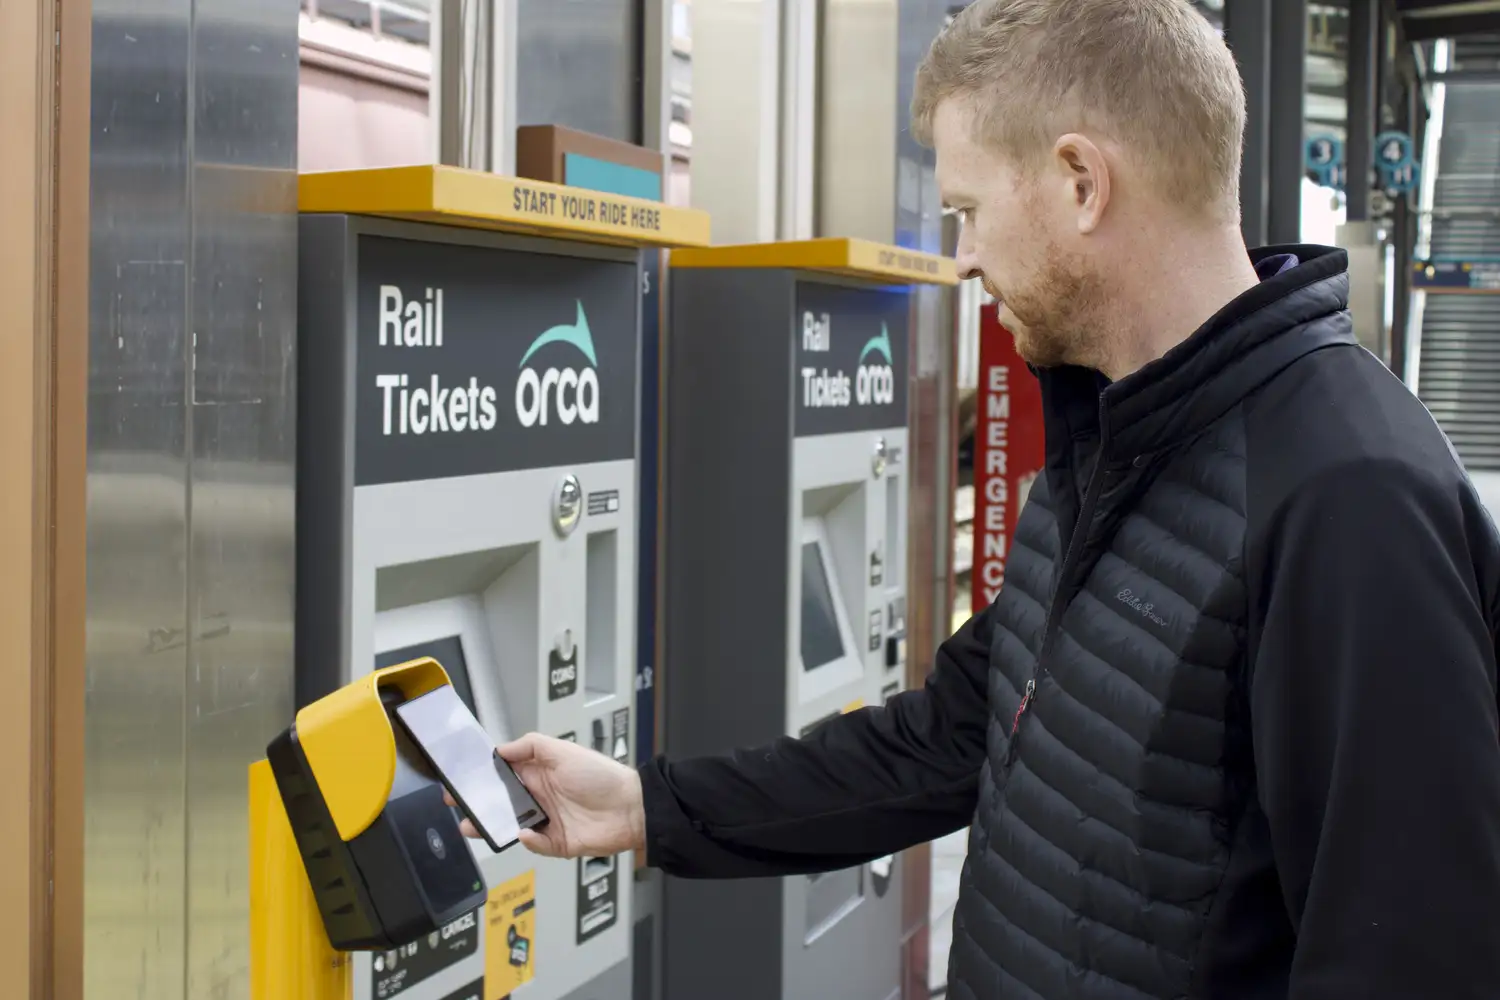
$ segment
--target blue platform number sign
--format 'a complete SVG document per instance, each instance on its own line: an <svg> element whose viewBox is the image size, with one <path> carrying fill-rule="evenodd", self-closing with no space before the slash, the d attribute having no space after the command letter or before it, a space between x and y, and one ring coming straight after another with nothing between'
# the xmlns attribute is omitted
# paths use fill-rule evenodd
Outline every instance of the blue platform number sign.
<svg viewBox="0 0 1500 1000"><path fill-rule="evenodd" d="M1409 193L1420 183L1421 169L1414 157L1414 145L1410 136L1400 131L1388 131L1377 136L1375 142L1375 165L1382 189L1397 194Z"/></svg>
<svg viewBox="0 0 1500 1000"><path fill-rule="evenodd" d="M1343 143L1336 136L1323 134L1309 137L1305 142L1304 153L1305 168L1322 187L1342 187L1344 171L1344 152Z"/></svg>

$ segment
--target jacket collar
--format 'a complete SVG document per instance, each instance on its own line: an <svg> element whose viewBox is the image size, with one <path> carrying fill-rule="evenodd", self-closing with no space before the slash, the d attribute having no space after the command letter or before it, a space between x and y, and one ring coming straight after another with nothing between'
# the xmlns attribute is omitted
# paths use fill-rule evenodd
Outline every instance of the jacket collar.
<svg viewBox="0 0 1500 1000"><path fill-rule="evenodd" d="M1258 284L1225 306L1179 346L1112 385L1096 371L1075 366L1035 369L1041 383L1049 465L1071 461L1072 442L1087 437L1099 437L1106 462L1127 462L1172 447L1202 431L1271 377L1300 357L1326 346L1357 345L1348 311L1347 253L1342 249L1308 245L1284 245L1250 252L1255 263L1278 254L1293 253L1301 263Z"/></svg>

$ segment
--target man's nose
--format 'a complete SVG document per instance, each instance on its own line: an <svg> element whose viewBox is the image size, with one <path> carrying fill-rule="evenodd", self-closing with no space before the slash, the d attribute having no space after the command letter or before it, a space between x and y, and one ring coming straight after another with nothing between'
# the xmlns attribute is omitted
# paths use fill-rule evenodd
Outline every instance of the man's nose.
<svg viewBox="0 0 1500 1000"><path fill-rule="evenodd" d="M960 278L965 280L982 276L979 266L977 256L974 252L972 242L968 236L967 232L961 232L956 249L955 258L956 269Z"/></svg>
<svg viewBox="0 0 1500 1000"><path fill-rule="evenodd" d="M977 257L960 246L955 256L955 262L958 275L963 280L982 277L982 272L978 264Z"/></svg>

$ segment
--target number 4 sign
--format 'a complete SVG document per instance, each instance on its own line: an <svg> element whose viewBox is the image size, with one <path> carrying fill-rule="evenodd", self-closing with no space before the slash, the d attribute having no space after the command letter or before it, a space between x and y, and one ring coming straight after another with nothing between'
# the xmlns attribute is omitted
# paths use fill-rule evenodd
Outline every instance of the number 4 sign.
<svg viewBox="0 0 1500 1000"><path fill-rule="evenodd" d="M1377 171L1380 189L1395 195L1407 193L1415 189L1420 184L1421 166L1415 161L1413 142L1410 136L1401 131L1388 131L1376 136L1374 147L1374 165Z"/></svg>
<svg viewBox="0 0 1500 1000"><path fill-rule="evenodd" d="M1410 136L1398 131L1389 131L1377 135L1374 146L1377 169L1395 170L1413 162L1413 144Z"/></svg>

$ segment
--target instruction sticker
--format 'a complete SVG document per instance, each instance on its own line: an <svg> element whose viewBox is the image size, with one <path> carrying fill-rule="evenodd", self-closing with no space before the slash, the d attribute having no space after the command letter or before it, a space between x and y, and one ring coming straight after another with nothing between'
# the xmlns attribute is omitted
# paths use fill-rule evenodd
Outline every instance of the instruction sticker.
<svg viewBox="0 0 1500 1000"><path fill-rule="evenodd" d="M516 989L534 978L535 872L531 870L490 890L486 909L486 963L485 988L487 1000L501 1000Z"/></svg>
<svg viewBox="0 0 1500 1000"><path fill-rule="evenodd" d="M620 498L618 488L609 490L597 491L587 493L587 513L591 516L596 516L617 513L620 508Z"/></svg>
<svg viewBox="0 0 1500 1000"><path fill-rule="evenodd" d="M610 755L617 761L624 763L628 762L629 754L629 707L619 709L614 711L611 718L612 740Z"/></svg>
<svg viewBox="0 0 1500 1000"><path fill-rule="evenodd" d="M600 858L581 857L578 863L577 924L577 943L581 944L614 925L618 915L618 885L617 858L612 856Z"/></svg>
<svg viewBox="0 0 1500 1000"><path fill-rule="evenodd" d="M478 910L463 915L425 937L396 949L374 953L372 959L371 1000L389 1000L477 952L479 943Z"/></svg>
<svg viewBox="0 0 1500 1000"><path fill-rule="evenodd" d="M549 652L548 663L548 693L549 701L556 701L576 693L578 681L578 647L575 643L571 648L570 655L565 658L555 649Z"/></svg>

